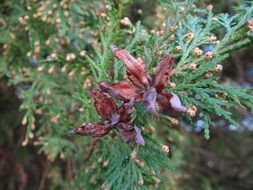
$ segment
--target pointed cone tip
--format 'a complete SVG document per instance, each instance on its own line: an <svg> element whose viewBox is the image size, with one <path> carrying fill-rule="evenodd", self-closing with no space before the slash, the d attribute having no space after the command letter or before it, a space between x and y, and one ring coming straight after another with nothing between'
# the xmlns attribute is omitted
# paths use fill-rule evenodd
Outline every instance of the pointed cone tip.
<svg viewBox="0 0 253 190"><path fill-rule="evenodd" d="M69 131L69 134L76 134L75 129L71 129L73 130Z"/></svg>
<svg viewBox="0 0 253 190"><path fill-rule="evenodd" d="M119 48L115 45L113 44L112 44L111 43L110 48L113 52Z"/></svg>

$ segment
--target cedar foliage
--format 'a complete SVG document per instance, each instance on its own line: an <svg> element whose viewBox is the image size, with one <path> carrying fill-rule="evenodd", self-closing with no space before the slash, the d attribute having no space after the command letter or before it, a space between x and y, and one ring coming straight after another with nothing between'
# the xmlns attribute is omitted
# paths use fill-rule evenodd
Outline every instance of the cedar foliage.
<svg viewBox="0 0 253 190"><path fill-rule="evenodd" d="M149 116L141 103L135 105L136 112L133 122L141 128L146 144L143 148L133 144L125 144L116 131L98 140L87 137L72 136L69 132L73 127L85 123L102 120L95 111L89 91L101 81L117 82L125 78L125 70L123 64L113 58L109 45L113 43L143 59L150 73L164 53L176 57L171 83L177 84L169 86L167 91L172 91L178 95L186 107L197 106L197 113L193 118L186 113L178 118L182 126L188 124L195 128L195 119L200 118L204 120L204 136L210 139L209 128L215 125L213 115L226 118L232 125L237 125L237 120L232 114L234 109L253 109L252 89L243 88L232 84L224 84L219 73L214 71L217 64L222 64L231 51L247 46L251 43L250 34L245 24L253 15L253 4L249 2L246 9L238 6L234 15L222 14L214 14L211 6L202 8L194 5L194 0L176 1L161 0L156 2L161 6L157 11L157 18L153 32L141 21L125 25L120 22L124 15L125 8L134 2L127 0L116 2L107 0L101 1L78 0L74 1L59 1L55 0L41 1L22 1L18 2L12 0L4 2L1 12L1 42L2 55L0 59L0 75L7 77L10 85L21 86L18 96L22 103L20 107L24 114L22 124L27 127L22 146L31 145L38 146L38 153L46 155L48 159L54 163L60 158L65 161L74 160L74 179L70 181L63 181L52 180L53 186L68 189L165 189L169 186L173 186L172 176L177 172L181 157L179 147L174 146L173 141L180 141L180 134L174 129L172 122L174 118L162 114L159 120ZM202 49L212 43L212 58L207 59L205 54L198 56L194 55L194 50L198 47ZM161 148L165 142L170 145L172 155L165 154ZM188 69L191 63L197 64L195 70ZM210 41L209 36L217 36L218 40ZM131 154L137 153L136 158L132 158ZM211 77L205 77L207 73L211 73Z"/></svg>

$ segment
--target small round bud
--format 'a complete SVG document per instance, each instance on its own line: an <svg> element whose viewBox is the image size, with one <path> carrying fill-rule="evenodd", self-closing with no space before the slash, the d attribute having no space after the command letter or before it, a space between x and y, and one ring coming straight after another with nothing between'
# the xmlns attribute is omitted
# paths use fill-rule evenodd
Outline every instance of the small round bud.
<svg viewBox="0 0 253 190"><path fill-rule="evenodd" d="M138 9L137 12L138 14L142 14L143 12L143 10L142 9Z"/></svg>
<svg viewBox="0 0 253 190"><path fill-rule="evenodd" d="M76 57L77 56L73 53L71 53L70 56L71 60L74 60Z"/></svg>
<svg viewBox="0 0 253 190"><path fill-rule="evenodd" d="M62 8L65 9L69 8L68 7L68 4L66 4L68 3L64 4Z"/></svg>
<svg viewBox="0 0 253 190"><path fill-rule="evenodd" d="M26 56L29 57L33 56L32 55L32 53L31 52L27 52Z"/></svg>
<svg viewBox="0 0 253 190"><path fill-rule="evenodd" d="M83 88L87 88L87 87L91 86L91 80L90 79L86 79L83 84Z"/></svg>
<svg viewBox="0 0 253 190"><path fill-rule="evenodd" d="M65 1L61 1L60 4L61 7L63 7L66 2Z"/></svg>
<svg viewBox="0 0 253 190"><path fill-rule="evenodd" d="M170 148L169 150L169 146L165 145L162 146L162 151L167 154L168 152L169 154Z"/></svg>
<svg viewBox="0 0 253 190"><path fill-rule="evenodd" d="M80 31L80 33L83 33L87 30L85 28L81 28Z"/></svg>
<svg viewBox="0 0 253 190"><path fill-rule="evenodd" d="M80 113L84 112L84 108L80 107L82 108L79 108L79 112L82 112Z"/></svg>
<svg viewBox="0 0 253 190"><path fill-rule="evenodd" d="M212 35L213 36L209 36L208 39L209 42L212 43L216 42L217 38L216 36Z"/></svg>
<svg viewBox="0 0 253 190"><path fill-rule="evenodd" d="M190 71L191 70L195 70L197 68L197 64L195 63L191 63L189 66Z"/></svg>
<svg viewBox="0 0 253 190"><path fill-rule="evenodd" d="M212 77L213 74L211 72L207 72L206 74L205 72L205 77L208 78Z"/></svg>
<svg viewBox="0 0 253 190"><path fill-rule="evenodd" d="M192 110L188 110L187 113L190 117L194 117L196 114L196 112Z"/></svg>
<svg viewBox="0 0 253 190"><path fill-rule="evenodd" d="M197 107L194 105L192 105L188 108L196 112L197 111Z"/></svg>
<svg viewBox="0 0 253 190"><path fill-rule="evenodd" d="M195 116L197 111L197 107L194 105L193 105L189 106L189 108L187 109L187 113L190 117L194 117Z"/></svg>
<svg viewBox="0 0 253 190"><path fill-rule="evenodd" d="M181 6L178 8L178 12L181 13L183 13L185 10L185 8Z"/></svg>
<svg viewBox="0 0 253 190"><path fill-rule="evenodd" d="M123 26L127 26L131 25L131 22L129 18L128 17L124 17L120 22L121 25Z"/></svg>
<svg viewBox="0 0 253 190"><path fill-rule="evenodd" d="M156 32L153 28L150 32L151 34L155 34Z"/></svg>
<svg viewBox="0 0 253 190"><path fill-rule="evenodd" d="M23 26L25 23L25 19L23 17L19 17L19 21Z"/></svg>
<svg viewBox="0 0 253 190"><path fill-rule="evenodd" d="M139 167L144 167L144 162L140 160L136 159L134 160Z"/></svg>
<svg viewBox="0 0 253 190"><path fill-rule="evenodd" d="M111 6L109 5L105 5L106 10L111 10Z"/></svg>
<svg viewBox="0 0 253 190"><path fill-rule="evenodd" d="M64 11L64 16L66 17L70 17L70 12L68 11Z"/></svg>
<svg viewBox="0 0 253 190"><path fill-rule="evenodd" d="M109 161L107 160L103 162L103 167L107 167L109 165Z"/></svg>
<svg viewBox="0 0 253 190"><path fill-rule="evenodd" d="M156 184L160 184L161 180L159 178L155 178L154 180Z"/></svg>
<svg viewBox="0 0 253 190"><path fill-rule="evenodd" d="M36 124L32 123L32 127L31 127L33 131L35 129L35 125Z"/></svg>
<svg viewBox="0 0 253 190"><path fill-rule="evenodd" d="M159 31L159 35L162 36L163 35L165 31L164 30L160 30L162 31Z"/></svg>
<svg viewBox="0 0 253 190"><path fill-rule="evenodd" d="M168 37L168 41L170 41L170 42L175 40L175 35L173 34Z"/></svg>
<svg viewBox="0 0 253 190"><path fill-rule="evenodd" d="M212 11L213 7L214 6L210 4L206 7L208 9L206 10Z"/></svg>
<svg viewBox="0 0 253 190"><path fill-rule="evenodd" d="M188 32L187 34L186 32L186 37L188 40L192 40L194 38L194 34L192 32Z"/></svg>
<svg viewBox="0 0 253 190"><path fill-rule="evenodd" d="M55 9L57 8L57 4L53 4L52 8Z"/></svg>
<svg viewBox="0 0 253 190"><path fill-rule="evenodd" d="M160 35L160 31L156 31L156 35L159 36Z"/></svg>
<svg viewBox="0 0 253 190"><path fill-rule="evenodd" d="M59 18L58 18L55 20L56 24L60 24L61 23L61 19Z"/></svg>
<svg viewBox="0 0 253 190"><path fill-rule="evenodd" d="M57 60L58 56L56 53L52 53L51 56L52 60Z"/></svg>
<svg viewBox="0 0 253 190"><path fill-rule="evenodd" d="M223 70L223 66L219 64L217 64L214 69L215 71L215 72L219 73L220 72Z"/></svg>
<svg viewBox="0 0 253 190"><path fill-rule="evenodd" d="M45 43L48 47L49 46L51 42L50 43L50 39L49 39L45 41Z"/></svg>
<svg viewBox="0 0 253 190"><path fill-rule="evenodd" d="M4 50L7 50L8 49L8 45L6 44L4 44L3 47Z"/></svg>
<svg viewBox="0 0 253 190"><path fill-rule="evenodd" d="M176 31L178 27L176 25L172 25L171 27L170 25L169 31L171 32L175 32Z"/></svg>
<svg viewBox="0 0 253 190"><path fill-rule="evenodd" d="M49 10L47 13L47 14L49 17L52 16L53 13L52 10Z"/></svg>
<svg viewBox="0 0 253 190"><path fill-rule="evenodd" d="M66 72L66 66L65 66L61 68L61 72Z"/></svg>
<svg viewBox="0 0 253 190"><path fill-rule="evenodd" d="M36 69L40 72L44 70L44 66L40 66Z"/></svg>
<svg viewBox="0 0 253 190"><path fill-rule="evenodd" d="M38 16L37 12L36 14L33 14L33 18L36 19Z"/></svg>
<svg viewBox="0 0 253 190"><path fill-rule="evenodd" d="M246 26L252 33L253 31L253 19L251 19L247 21Z"/></svg>
<svg viewBox="0 0 253 190"><path fill-rule="evenodd" d="M107 16L106 13L100 13L100 16L104 18Z"/></svg>
<svg viewBox="0 0 253 190"><path fill-rule="evenodd" d="M29 138L32 139L34 138L34 134L33 133L29 133Z"/></svg>
<svg viewBox="0 0 253 190"><path fill-rule="evenodd" d="M98 159L98 163L102 163L103 159L104 158L100 157Z"/></svg>
<svg viewBox="0 0 253 190"><path fill-rule="evenodd" d="M175 49L176 52L181 52L182 51L182 47L180 46L176 46Z"/></svg>
<svg viewBox="0 0 253 190"><path fill-rule="evenodd" d="M86 71L82 70L84 71L81 71L80 75L83 76L87 75L86 74Z"/></svg>
<svg viewBox="0 0 253 190"><path fill-rule="evenodd" d="M51 118L50 121L55 124L58 124L59 122L59 116L55 116Z"/></svg>
<svg viewBox="0 0 253 190"><path fill-rule="evenodd" d="M51 91L52 90L48 89L47 88L46 93L48 96L51 95Z"/></svg>
<svg viewBox="0 0 253 190"><path fill-rule="evenodd" d="M172 125L176 126L179 125L179 120L174 118L172 118L171 121Z"/></svg>
<svg viewBox="0 0 253 190"><path fill-rule="evenodd" d="M68 77L71 79L73 79L75 75L75 70L74 70L70 72L69 71Z"/></svg>
<svg viewBox="0 0 253 190"><path fill-rule="evenodd" d="M71 61L71 57L70 54L67 54L65 59L67 60L65 61Z"/></svg>
<svg viewBox="0 0 253 190"><path fill-rule="evenodd" d="M144 183L144 181L142 177L140 177L138 181L139 186L140 185L143 185Z"/></svg>
<svg viewBox="0 0 253 190"><path fill-rule="evenodd" d="M42 109L36 109L35 112L36 114L41 115L43 113Z"/></svg>
<svg viewBox="0 0 253 190"><path fill-rule="evenodd" d="M34 44L34 46L39 46L40 44L40 42L39 41L35 41Z"/></svg>
<svg viewBox="0 0 253 190"><path fill-rule="evenodd" d="M209 51L205 53L205 59L208 60L212 58L213 58L213 52Z"/></svg>
<svg viewBox="0 0 253 190"><path fill-rule="evenodd" d="M23 118L21 123L23 124L21 125L26 125L27 123L27 117L25 117Z"/></svg>
<svg viewBox="0 0 253 190"><path fill-rule="evenodd" d="M142 63L143 63L143 59L140 57L138 57L137 60ZM159 55L162 55L162 51L161 54Z"/></svg>
<svg viewBox="0 0 253 190"><path fill-rule="evenodd" d="M151 173L151 175L155 176L156 174L156 173L152 168Z"/></svg>
<svg viewBox="0 0 253 190"><path fill-rule="evenodd" d="M190 9L195 10L196 9L196 5L194 4L193 3L190 7Z"/></svg>
<svg viewBox="0 0 253 190"><path fill-rule="evenodd" d="M166 23L164 21L162 24L162 29L165 29L166 27Z"/></svg>
<svg viewBox="0 0 253 190"><path fill-rule="evenodd" d="M176 83L174 82L170 82L169 85L170 87L175 88L176 87Z"/></svg>
<svg viewBox="0 0 253 190"><path fill-rule="evenodd" d="M28 141L26 140L22 142L22 146L26 146L28 143Z"/></svg>
<svg viewBox="0 0 253 190"><path fill-rule="evenodd" d="M55 71L55 67L53 66L52 66L48 69L48 73L51 74Z"/></svg>
<svg viewBox="0 0 253 190"><path fill-rule="evenodd" d="M36 146L40 145L40 142L36 141L32 143L34 144L32 145Z"/></svg>
<svg viewBox="0 0 253 190"><path fill-rule="evenodd" d="M160 56L164 53L162 51L158 51L155 53L157 56Z"/></svg>
<svg viewBox="0 0 253 190"><path fill-rule="evenodd" d="M34 50L35 55L36 54L39 54L41 49L40 46L36 46Z"/></svg>
<svg viewBox="0 0 253 190"><path fill-rule="evenodd" d="M227 92L226 94L225 92L221 94L222 98L226 98L227 96Z"/></svg>
<svg viewBox="0 0 253 190"><path fill-rule="evenodd" d="M137 153L135 150L131 153L131 159L134 159L132 160L136 159Z"/></svg>
<svg viewBox="0 0 253 190"><path fill-rule="evenodd" d="M60 159L64 160L65 158L64 153L61 153L60 155Z"/></svg>
<svg viewBox="0 0 253 190"><path fill-rule="evenodd" d="M203 52L200 48L196 47L197 48L194 48L193 52L196 57L200 57L203 53Z"/></svg>
<svg viewBox="0 0 253 190"><path fill-rule="evenodd" d="M105 182L103 185L102 183L101 190L109 190L109 188L107 184Z"/></svg>
<svg viewBox="0 0 253 190"><path fill-rule="evenodd" d="M83 57L86 55L86 52L87 51L83 50L80 52L80 56Z"/></svg>
<svg viewBox="0 0 253 190"><path fill-rule="evenodd" d="M13 33L11 33L9 34L11 39L14 40L16 40L16 35Z"/></svg>

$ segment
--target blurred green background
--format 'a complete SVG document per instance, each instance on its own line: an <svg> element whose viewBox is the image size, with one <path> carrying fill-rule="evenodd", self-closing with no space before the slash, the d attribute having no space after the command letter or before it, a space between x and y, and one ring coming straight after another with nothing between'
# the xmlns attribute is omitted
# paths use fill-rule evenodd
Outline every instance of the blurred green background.
<svg viewBox="0 0 253 190"><path fill-rule="evenodd" d="M241 125L238 129L231 125L227 126L223 120L217 120L217 127L211 129L211 139L206 141L200 128L195 130L186 126L178 129L183 140L177 147L182 157L180 165L181 171L174 175L170 176L176 189L192 189L249 190L253 189L253 115L245 112L243 117L237 119L241 120ZM0 78L0 132L1 136L0 141L0 189L5 189L9 190L16 189L48 189L52 180L56 185L59 175L64 179L68 179L72 174L68 173L68 164L59 159L54 163L54 170L50 170L51 164L43 154L39 154L36 147L29 145L25 147L21 146L26 128L20 124L22 119L22 112L19 112L20 101L15 94L20 86L9 86L6 78ZM228 83L238 83L244 86L252 86L253 80L253 47L234 52L225 65L224 76L224 81ZM152 26L153 19L152 14L155 14L155 2L151 1L147 2L138 0L125 12L134 23L141 18L147 26ZM204 6L211 2L214 6L215 12L225 12L232 13L232 7L237 1L228 0L222 1L199 1L200 4ZM4 1L0 1L0 11L7 11L3 9ZM143 9L143 14L137 14L137 9Z"/></svg>

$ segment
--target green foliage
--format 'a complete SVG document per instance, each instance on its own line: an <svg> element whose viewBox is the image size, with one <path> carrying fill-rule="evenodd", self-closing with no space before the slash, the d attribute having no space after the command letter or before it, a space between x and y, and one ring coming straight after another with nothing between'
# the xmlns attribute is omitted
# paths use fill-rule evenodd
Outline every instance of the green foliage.
<svg viewBox="0 0 253 190"><path fill-rule="evenodd" d="M210 8L196 8L192 0L182 1L159 1L166 10L159 8L163 18L157 16L157 23L153 23L155 32L151 32L141 21L124 25L119 21L125 16L125 9L134 2L127 0L116 3L109 1L68 1L64 3L54 0L45 2L25 1L23 4L5 1L5 6L13 8L8 12L0 16L7 23L0 27L2 50L2 56L0 60L0 76L7 76L11 85L29 85L29 89L23 89L18 95L22 103L20 109L24 111L24 115L22 124L26 126L26 132L22 145L32 144L39 147L39 152L45 154L49 160L55 163L59 157L63 160L74 159L77 166L74 170L75 179L71 182L66 181L56 182L52 180L53 188L59 185L76 189L97 189L101 188L118 189L168 189L173 183L169 176L177 172L182 159L180 154L175 150L175 154L172 158L161 150L162 144L167 144L174 149L179 149L172 143L182 141L179 132L173 127L172 122L174 118L164 115L158 120L149 116L144 109L142 103L135 104L136 111L133 123L142 129L146 143L143 148L133 144L125 144L116 131L112 132L106 137L100 139L96 142L88 137L76 137L69 134L71 128L90 122L98 122L102 119L97 115L88 91L100 81L119 81L125 77L125 69L121 62L113 58L109 45L113 43L143 59L151 74L158 61L164 54L173 55L176 59L170 82L174 82L176 86L165 89L179 95L184 105L189 108L194 104L197 108L197 114L191 118L187 112L179 119L183 125L188 124L194 127L196 119L204 119L203 129L205 138L209 139L212 135L209 131L210 126L215 126L213 114L224 118L234 125L238 122L232 115L234 109L253 109L252 89L243 88L236 85L226 86L220 79L220 72L215 71L216 66L228 58L231 51L242 48L251 42L245 24L253 15L253 7L252 3L247 9L237 8L235 15L221 14L215 15ZM202 49L211 43L213 47L211 58L206 54L196 56L195 48ZM196 69L192 70L188 68L192 63L196 64ZM210 36L216 36L219 40L210 41ZM132 152L136 152L136 158L131 158ZM174 48L180 46L180 51ZM213 76L207 77L207 72ZM83 156L88 156L87 161ZM208 183L204 185L209 187Z"/></svg>

